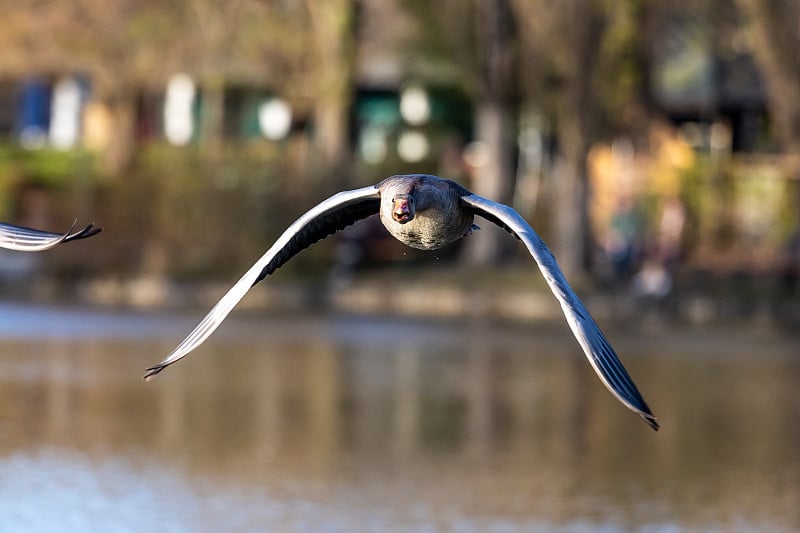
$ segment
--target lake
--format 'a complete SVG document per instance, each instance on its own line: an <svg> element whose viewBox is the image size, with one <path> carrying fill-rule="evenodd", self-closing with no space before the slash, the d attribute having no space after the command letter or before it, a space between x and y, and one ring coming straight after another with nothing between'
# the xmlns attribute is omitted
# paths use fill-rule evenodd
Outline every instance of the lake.
<svg viewBox="0 0 800 533"><path fill-rule="evenodd" d="M0 529L5 532L383 532L553 532L800 531L800 337L780 334L768 328L633 327L630 331L608 330L608 335L663 427L656 433L612 397L595 376L565 324L520 326L471 322L428 322L352 316L261 316L237 312L200 349L147 384L140 379L145 367L161 360L191 329L201 315L107 311L0 304Z"/></svg>

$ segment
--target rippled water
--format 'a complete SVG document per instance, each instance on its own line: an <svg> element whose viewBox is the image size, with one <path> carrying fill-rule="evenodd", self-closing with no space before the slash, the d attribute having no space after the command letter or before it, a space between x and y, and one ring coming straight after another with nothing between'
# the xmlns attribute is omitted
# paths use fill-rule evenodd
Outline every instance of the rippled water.
<svg viewBox="0 0 800 533"><path fill-rule="evenodd" d="M114 314L0 305L0 529L5 532L104 531L214 532L287 531L335 532L368 531L548 532L643 531L797 531L800 524L800 340L764 331L611 331L609 335L663 426L657 434L615 401L596 378L564 326L514 328L468 323L438 325L375 319L294 317L281 319L237 315L194 355L146 384L139 379L145 366L156 362L188 332L196 317Z"/></svg>

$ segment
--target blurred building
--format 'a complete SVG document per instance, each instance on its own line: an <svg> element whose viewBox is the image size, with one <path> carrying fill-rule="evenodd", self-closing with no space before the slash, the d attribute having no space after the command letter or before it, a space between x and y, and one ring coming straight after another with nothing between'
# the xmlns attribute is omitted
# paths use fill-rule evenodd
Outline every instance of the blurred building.
<svg viewBox="0 0 800 533"><path fill-rule="evenodd" d="M311 67L291 55L275 60L264 50L240 59L225 56L222 44L200 40L173 54L147 79L123 76L119 65L118 79L89 75L72 65L61 67L53 60L0 71L0 148L12 155L0 161L0 206L23 204L17 196L27 179L46 185L63 180L81 181L93 171L83 159L54 156L85 151L99 159L130 160L147 146L167 144L174 153L199 147L215 154L226 153L236 165L245 156L256 154L252 163L209 186L247 181L240 177L257 168L261 182L287 175L297 180L293 190L317 191L315 182L303 176L318 155L308 141L321 126L315 105L326 89L320 80L300 77L287 82L282 78ZM597 173L591 213L599 232L607 228L619 193L642 196L653 220L659 216L656 197L682 196L697 241L740 242L739 254L772 260L797 221L788 219L791 169L775 156L765 88L749 48L736 32L724 35L724 47L712 21L679 15L660 18L649 37L649 72L645 73L648 111L664 119L635 142L622 138L594 148L590 157ZM345 114L347 174L369 179L397 172L432 172L469 182L473 168L486 163L487 151L473 141L474 99L469 87L453 73L457 66L420 62L406 50L411 36L421 31L399 2L354 2L352 63L340 66L352 69ZM520 111L514 145L518 169L516 198L520 212L532 217L537 199L548 193L548 157L556 145L546 100L539 109ZM241 194L245 198L279 185L262 182ZM323 85L316 92L298 85L298 81ZM277 9L280 16L296 8L285 2ZM130 109L121 109L119 94L129 99ZM115 81L124 88L116 93L107 89ZM724 262L716 251L704 260ZM184 175L197 175L196 168L186 168ZM753 253L764 246L773 254ZM260 222L266 216L260 212L251 218ZM270 30L280 31L280 19ZM286 165L280 157L296 159ZM14 158L14 165L1 166Z"/></svg>
<svg viewBox="0 0 800 533"><path fill-rule="evenodd" d="M765 88L753 57L744 45L734 41L742 37L728 36L730 41L723 49L718 42L714 27L705 21L686 17L675 17L659 22L657 41L662 45L654 48L653 69L650 79L652 95L658 109L678 125L690 125L686 130L687 141L699 148L710 148L714 141L711 128L713 123L725 123L730 130L729 148L735 152L753 152L767 148L767 97Z"/></svg>

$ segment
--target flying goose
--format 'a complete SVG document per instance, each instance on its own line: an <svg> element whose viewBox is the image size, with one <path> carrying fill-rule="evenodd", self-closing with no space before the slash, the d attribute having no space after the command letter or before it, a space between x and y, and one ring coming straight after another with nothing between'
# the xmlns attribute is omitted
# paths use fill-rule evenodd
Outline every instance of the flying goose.
<svg viewBox="0 0 800 533"><path fill-rule="evenodd" d="M50 249L64 242L90 237L100 232L102 228L97 228L91 223L81 230L73 233L75 222L67 233L59 234L0 222L0 248L22 251L40 251Z"/></svg>
<svg viewBox="0 0 800 533"><path fill-rule="evenodd" d="M292 224L275 243L231 288L187 337L160 363L146 369L145 380L149 380L168 366L183 358L200 345L211 335L252 286L274 272L299 252L316 242L362 219L378 213L382 223L391 235L410 247L426 250L438 249L467 235L478 228L472 221L478 215L500 226L522 241L537 263L548 284L561 306L569 326L601 381L623 404L643 418L655 430L659 430L659 424L606 338L570 286L545 243L523 218L512 208L474 194L455 182L428 174L393 175L374 185L338 193L315 206Z"/></svg>

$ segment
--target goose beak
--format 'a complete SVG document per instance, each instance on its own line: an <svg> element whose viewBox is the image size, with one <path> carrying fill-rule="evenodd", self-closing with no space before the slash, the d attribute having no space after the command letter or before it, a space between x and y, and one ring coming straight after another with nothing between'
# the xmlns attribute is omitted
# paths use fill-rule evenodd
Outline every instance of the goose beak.
<svg viewBox="0 0 800 533"><path fill-rule="evenodd" d="M393 205L392 216L394 220L402 224L404 224L415 218L408 200L404 198L395 198Z"/></svg>

